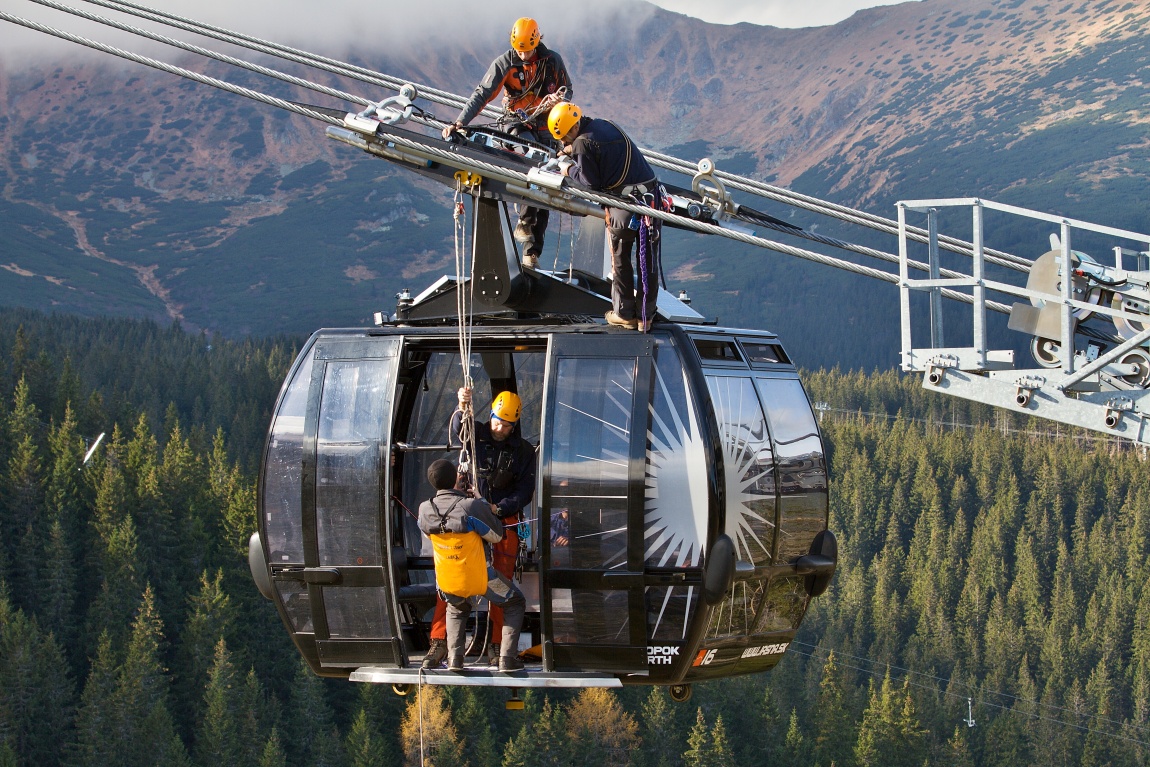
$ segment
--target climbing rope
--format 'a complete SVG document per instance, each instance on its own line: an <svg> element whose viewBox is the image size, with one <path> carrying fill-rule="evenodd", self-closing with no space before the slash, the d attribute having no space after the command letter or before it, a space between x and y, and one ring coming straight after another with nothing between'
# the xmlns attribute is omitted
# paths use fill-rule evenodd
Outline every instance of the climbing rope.
<svg viewBox="0 0 1150 767"><path fill-rule="evenodd" d="M473 275L474 267L473 258L469 270L467 264L466 233L466 214L464 185L465 173L456 173L456 185L453 209L455 258L456 290L458 337L462 376L462 386L472 391L474 398L474 382L470 372L473 327L474 285ZM471 487L477 487L477 473L472 457L475 453L473 402L467 402L461 406L459 471L468 475Z"/></svg>

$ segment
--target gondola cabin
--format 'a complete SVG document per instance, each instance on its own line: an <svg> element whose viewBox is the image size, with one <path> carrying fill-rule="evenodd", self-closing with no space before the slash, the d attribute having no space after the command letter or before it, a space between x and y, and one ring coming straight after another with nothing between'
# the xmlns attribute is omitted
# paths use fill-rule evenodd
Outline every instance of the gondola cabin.
<svg viewBox="0 0 1150 767"><path fill-rule="evenodd" d="M601 209L570 197L558 181L525 188L493 164L531 167L541 150L499 135L496 149L473 141L424 158L398 146L426 137L348 117L355 130L329 128L329 136L465 191L472 197L470 274L440 280L414 299L402 293L394 318L379 314L373 330L320 330L307 342L284 383L269 431L258 487L259 524L250 546L251 570L263 594L274 601L297 647L317 674L386 683L488 684L512 687L665 684L681 699L693 681L769 670L787 649L813 597L825 590L836 566L837 547L828 522L827 469L818 425L795 368L774 334L717 328L665 290L660 290L657 321L649 334L608 326L600 319L612 305ZM524 403L518 431L536 450L535 496L521 523L517 579L529 602L522 641L527 670L506 675L488 669L485 659L461 673L421 670L436 596L430 543L415 525L418 505L433 494L425 473L433 460L459 457L449 438L449 422L466 375L473 380L477 418L497 393L515 391ZM529 202L583 217L568 270L551 272L524 266L511 235L510 202ZM472 627L475 648L485 645L486 620L478 617ZM482 179L466 169L478 159L486 163Z"/></svg>
<svg viewBox="0 0 1150 767"><path fill-rule="evenodd" d="M468 367L479 404L505 389L519 392L524 404L520 435L537 448L537 484L534 501L523 519L519 582L529 601L522 648L535 647L534 662L512 679L477 665L475 672L507 686L528 686L532 678L577 680L580 684L628 683L685 685L698 680L769 670L782 658L813 597L826 588L837 556L828 530L827 468L816 418L794 367L775 335L666 322L647 335L591 323L475 327ZM424 476L432 460L459 457L447 431L463 374L456 328L395 326L368 330L323 330L314 334L295 363L279 397L267 442L259 488L259 532L252 542L252 570L265 595L274 601L297 647L317 674L392 682L414 681L427 645L435 582L429 542L416 528L414 511L432 492Z"/></svg>

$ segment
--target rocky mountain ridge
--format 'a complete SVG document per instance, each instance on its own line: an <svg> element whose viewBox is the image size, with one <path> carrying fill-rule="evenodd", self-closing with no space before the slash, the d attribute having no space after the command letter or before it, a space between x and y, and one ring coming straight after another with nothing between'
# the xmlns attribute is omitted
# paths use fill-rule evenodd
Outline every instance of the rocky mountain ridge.
<svg viewBox="0 0 1150 767"><path fill-rule="evenodd" d="M547 29L547 41L562 53L576 83L575 99L588 113L616 119L641 143L692 159L711 154L724 168L890 215L892 201L909 195L1006 197L1014 203L1053 206L1087 219L1092 207L1120 217L1107 223L1137 229L1139 183L1149 166L1146 34L1150 7L1120 0L1056 3L1039 0L926 0L865 10L834 26L799 30L712 25L637 3L620 6L611 36L571 28ZM450 254L447 193L322 138L321 125L147 68L82 57L44 67L0 65L0 90L6 107L0 121L0 217L8 234L0 244L0 298L6 303L175 318L193 326L239 334L364 320L400 287L416 286L447 269ZM477 37L359 56L358 64L462 94L473 87L502 42ZM688 243L668 260L692 289L721 291L731 267L715 260L723 248ZM217 64L179 60L185 66L294 100L340 107L327 99ZM388 95L368 86L296 70L311 79L366 96ZM778 329L782 305L749 319Z"/></svg>

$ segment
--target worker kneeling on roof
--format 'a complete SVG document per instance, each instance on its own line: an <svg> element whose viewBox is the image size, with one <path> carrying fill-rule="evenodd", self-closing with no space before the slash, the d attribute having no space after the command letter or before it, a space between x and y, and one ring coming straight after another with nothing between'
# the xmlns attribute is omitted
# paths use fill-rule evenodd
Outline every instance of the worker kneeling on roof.
<svg viewBox="0 0 1150 767"><path fill-rule="evenodd" d="M499 671L508 672L524 668L517 656L519 640L525 609L525 598L517 586L488 563L487 543L497 543L503 538L503 527L484 500L469 497L456 488L459 474L451 461L441 459L432 463L428 470L428 480L436 492L434 497L420 504L418 526L432 541L437 585L440 595L447 603L446 620L448 671L462 671L464 666L465 629L474 597L485 597L491 604L502 606L504 613Z"/></svg>

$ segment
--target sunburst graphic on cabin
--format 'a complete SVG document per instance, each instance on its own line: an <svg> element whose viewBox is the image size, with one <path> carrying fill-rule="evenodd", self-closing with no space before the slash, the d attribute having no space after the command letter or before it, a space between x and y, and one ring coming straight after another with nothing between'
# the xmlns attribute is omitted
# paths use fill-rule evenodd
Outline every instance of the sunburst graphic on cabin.
<svg viewBox="0 0 1150 767"><path fill-rule="evenodd" d="M708 495L706 460L697 415L688 398L675 394L660 370L656 369L656 392L650 407L645 497L645 515L646 561L654 566L669 567L698 566L702 560L702 547L706 534ZM685 373L675 392L689 391Z"/></svg>
<svg viewBox="0 0 1150 767"><path fill-rule="evenodd" d="M756 564L769 564L771 559L770 544L774 526L774 485L773 462L765 417L751 381L743 378L725 377L709 377L708 382L718 420L723 453L726 518L725 533L733 539L738 559Z"/></svg>

